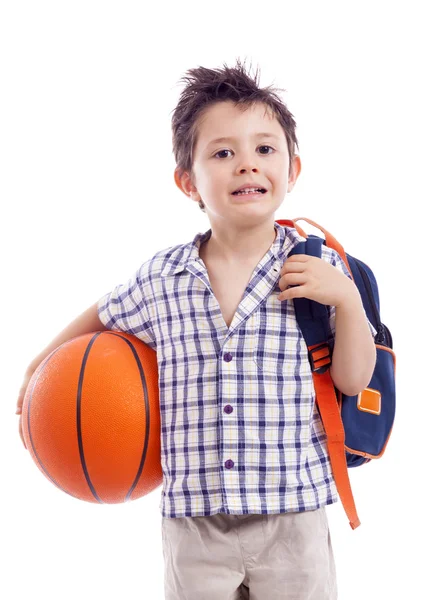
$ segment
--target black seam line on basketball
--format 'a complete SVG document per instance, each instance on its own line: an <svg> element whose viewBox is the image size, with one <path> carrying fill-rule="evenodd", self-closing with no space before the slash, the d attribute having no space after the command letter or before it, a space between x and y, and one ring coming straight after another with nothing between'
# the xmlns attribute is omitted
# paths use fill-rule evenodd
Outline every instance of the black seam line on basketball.
<svg viewBox="0 0 432 600"><path fill-rule="evenodd" d="M77 498L78 497L64 489L50 474L43 463L34 445L31 430L31 417L30 419L32 401L33 397L33 391L39 378L42 374L46 366L51 358L66 344L70 343L70 339L69 341L65 342L51 353L45 360L41 365L40 371L32 386L28 405L27 424L30 440L31 446L34 454L41 468L52 483L58 487L61 490L72 497Z"/></svg>
<svg viewBox="0 0 432 600"><path fill-rule="evenodd" d="M129 491L126 496L125 501L129 501L130 497L140 478L144 467L149 442L150 424L150 411L148 393L148 389L142 365L134 346L131 342L122 336L119 335L112 332L103 332L118 337L128 344L134 355L139 370L144 396L145 405L146 425L144 445L142 456L135 479Z"/></svg>
<svg viewBox="0 0 432 600"><path fill-rule="evenodd" d="M97 332L90 342L84 355L82 367L79 380L77 403L77 415L78 437L79 448L82 467L88 484L94 496L99 502L104 503L98 496L90 478L86 465L82 441L81 424L80 410L81 406L81 398L82 382L88 355L92 346L96 339L102 333L106 333L114 336L127 343L131 349L137 363L138 368L144 393L146 421L146 430L145 434L144 447L137 473L131 487L126 496L125 501L128 501L140 478L144 465L149 441L150 421L150 413L149 406L148 391L144 374L141 363L134 347L131 342L122 336L110 331Z"/></svg>
<svg viewBox="0 0 432 600"><path fill-rule="evenodd" d="M79 451L82 468L89 487L94 497L99 503L104 504L104 503L99 497L93 485L87 469L83 447L81 421L81 408L82 388L85 370L86 365L91 348L98 337L101 335L102 331L96 333L89 342L85 351L81 365L80 373L79 377L77 394L76 407L77 431Z"/></svg>

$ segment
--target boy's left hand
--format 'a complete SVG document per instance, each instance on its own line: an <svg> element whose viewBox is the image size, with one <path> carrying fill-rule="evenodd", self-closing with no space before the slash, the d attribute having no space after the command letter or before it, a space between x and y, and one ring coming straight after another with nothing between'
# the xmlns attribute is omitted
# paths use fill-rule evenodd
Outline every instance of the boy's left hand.
<svg viewBox="0 0 432 600"><path fill-rule="evenodd" d="M289 257L284 263L280 272L279 286L282 291L277 299L282 300L297 298L306 298L327 305L338 306L358 291L353 281L337 268L320 258L313 256L298 254ZM288 289L289 286L298 286Z"/></svg>

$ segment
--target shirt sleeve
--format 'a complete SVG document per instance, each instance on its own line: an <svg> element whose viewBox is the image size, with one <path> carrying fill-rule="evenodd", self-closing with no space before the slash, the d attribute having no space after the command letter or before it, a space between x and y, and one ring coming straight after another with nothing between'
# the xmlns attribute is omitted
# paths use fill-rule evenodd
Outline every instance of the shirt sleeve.
<svg viewBox="0 0 432 600"><path fill-rule="evenodd" d="M113 290L104 295L98 302L98 316L106 328L116 331L122 331L134 335L147 344L156 351L156 345L146 302L143 292L143 264L130 279L126 283L115 286Z"/></svg>
<svg viewBox="0 0 432 600"><path fill-rule="evenodd" d="M352 280L353 279L344 262L338 252L323 245L322 258L324 259L344 273L344 274ZM335 333L335 326L336 306L328 306L329 317L329 321L332 335L334 339ZM364 310L365 315L371 334L374 339L377 334L377 331L367 317L366 312Z"/></svg>

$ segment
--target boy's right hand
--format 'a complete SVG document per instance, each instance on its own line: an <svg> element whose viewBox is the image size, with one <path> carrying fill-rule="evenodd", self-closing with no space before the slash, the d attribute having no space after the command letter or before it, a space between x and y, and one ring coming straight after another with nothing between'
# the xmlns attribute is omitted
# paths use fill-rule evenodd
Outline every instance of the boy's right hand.
<svg viewBox="0 0 432 600"><path fill-rule="evenodd" d="M21 438L23 444L25 448L26 450L27 448L27 447L24 440L22 426L22 416L20 413L19 420L19 434Z"/></svg>
<svg viewBox="0 0 432 600"><path fill-rule="evenodd" d="M24 440L22 428L22 408L24 399L29 382L34 372L34 370L29 369L25 374L23 382L20 389L17 403L17 407L16 414L19 414L20 418L19 419L19 434L21 438L23 445L27 450L27 447Z"/></svg>

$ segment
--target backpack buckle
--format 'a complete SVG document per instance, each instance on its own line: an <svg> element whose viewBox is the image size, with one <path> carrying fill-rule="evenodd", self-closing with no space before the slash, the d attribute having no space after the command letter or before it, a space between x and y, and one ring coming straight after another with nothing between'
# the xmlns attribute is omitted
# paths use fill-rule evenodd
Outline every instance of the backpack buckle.
<svg viewBox="0 0 432 600"><path fill-rule="evenodd" d="M332 359L333 349L328 343L321 343L314 347L308 349L308 356L312 371L319 373L323 373L327 371L330 367L332 363Z"/></svg>

